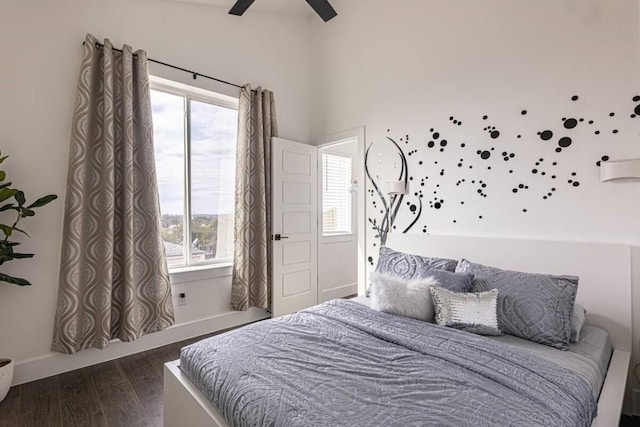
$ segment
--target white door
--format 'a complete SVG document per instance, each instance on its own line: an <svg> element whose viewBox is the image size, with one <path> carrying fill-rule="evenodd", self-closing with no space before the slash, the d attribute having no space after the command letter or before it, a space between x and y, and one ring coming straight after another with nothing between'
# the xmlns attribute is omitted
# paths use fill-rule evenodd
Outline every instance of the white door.
<svg viewBox="0 0 640 427"><path fill-rule="evenodd" d="M317 151L316 147L279 138L273 138L272 151L272 225L273 269L272 316L275 317L295 312L317 304Z"/></svg>

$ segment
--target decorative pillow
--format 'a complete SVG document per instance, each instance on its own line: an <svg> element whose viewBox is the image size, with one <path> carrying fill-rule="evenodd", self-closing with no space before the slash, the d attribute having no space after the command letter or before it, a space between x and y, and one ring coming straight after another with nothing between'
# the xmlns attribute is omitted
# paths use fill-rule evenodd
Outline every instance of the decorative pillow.
<svg viewBox="0 0 640 427"><path fill-rule="evenodd" d="M387 247L380 247L379 257L376 269L377 272L389 275L395 276L406 281L410 281L424 278L430 276L430 271L436 269L454 272L456 268L457 261L452 259L434 258L399 252Z"/></svg>
<svg viewBox="0 0 640 427"><path fill-rule="evenodd" d="M578 285L578 277L519 272L506 270L474 263L462 259L458 265L457 271L475 274L473 289L478 292L494 289L499 290L498 305L498 319L500 329L505 333L564 350L568 350L572 314Z"/></svg>
<svg viewBox="0 0 640 427"><path fill-rule="evenodd" d="M584 326L586 309L582 306L576 302L572 316L571 323L571 330L570 343L577 343L579 340L579 335L582 328Z"/></svg>
<svg viewBox="0 0 640 427"><path fill-rule="evenodd" d="M436 280L442 288L446 289L453 292L470 292L473 286L474 275L465 273L457 273L444 270L433 269L424 271L428 278L432 278Z"/></svg>
<svg viewBox="0 0 640 427"><path fill-rule="evenodd" d="M482 335L500 335L501 332L498 326L497 311L497 305L498 291L494 289L486 292L474 293L460 293L452 292L442 288L435 287L431 289L431 294L435 309L435 320L438 325L446 326Z"/></svg>
<svg viewBox="0 0 640 427"><path fill-rule="evenodd" d="M397 278L388 276L377 272L372 272L370 275L371 286L370 307L376 310L434 323L434 309L430 289L438 285L435 279L429 278L409 283Z"/></svg>

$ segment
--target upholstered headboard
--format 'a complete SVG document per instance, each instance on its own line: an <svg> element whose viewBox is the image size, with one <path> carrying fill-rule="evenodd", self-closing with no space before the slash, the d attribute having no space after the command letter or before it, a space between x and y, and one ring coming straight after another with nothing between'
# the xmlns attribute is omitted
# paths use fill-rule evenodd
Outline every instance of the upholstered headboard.
<svg viewBox="0 0 640 427"><path fill-rule="evenodd" d="M573 242L456 236L390 233L386 245L397 250L428 256L451 258L465 258L471 261L507 269L529 272L575 275L580 277L577 297L577 301L587 309L587 322L606 329L609 333L615 348L631 351L632 347L632 247L623 245L586 242Z"/></svg>

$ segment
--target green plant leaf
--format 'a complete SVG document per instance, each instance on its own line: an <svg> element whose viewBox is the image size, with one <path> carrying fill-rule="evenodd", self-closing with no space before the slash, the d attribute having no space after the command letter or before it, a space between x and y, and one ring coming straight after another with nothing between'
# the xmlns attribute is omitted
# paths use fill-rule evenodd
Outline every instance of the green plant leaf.
<svg viewBox="0 0 640 427"><path fill-rule="evenodd" d="M10 204L6 204L1 207L0 208L0 212L10 209L14 207L14 204L12 203L8 203Z"/></svg>
<svg viewBox="0 0 640 427"><path fill-rule="evenodd" d="M15 200L18 202L19 206L23 206L25 202L25 196L23 191L18 190L14 196Z"/></svg>
<svg viewBox="0 0 640 427"><path fill-rule="evenodd" d="M25 231L19 228L15 227L13 227L13 231L16 231L21 233L25 235L30 238L30 235Z"/></svg>
<svg viewBox="0 0 640 427"><path fill-rule="evenodd" d="M34 254L16 253L14 253L12 254L13 258L18 259L33 258L34 256Z"/></svg>
<svg viewBox="0 0 640 427"><path fill-rule="evenodd" d="M4 201L14 196L18 191L19 190L8 188L4 188L0 189L0 202Z"/></svg>
<svg viewBox="0 0 640 427"><path fill-rule="evenodd" d="M30 217L35 216L35 211L32 210L28 208L22 208L21 211L21 216L24 217Z"/></svg>
<svg viewBox="0 0 640 427"><path fill-rule="evenodd" d="M1 157L0 158L0 164L4 162L4 160L5 160L10 156L3 156Z"/></svg>
<svg viewBox="0 0 640 427"><path fill-rule="evenodd" d="M34 208L41 207L47 204L56 199L57 199L57 195L49 194L51 195L44 196L38 199L30 205L29 204L28 208Z"/></svg>
<svg viewBox="0 0 640 427"><path fill-rule="evenodd" d="M24 279L18 278L0 273L0 281L3 281L8 283L17 285L22 286L30 286L31 284L30 282Z"/></svg>
<svg viewBox="0 0 640 427"><path fill-rule="evenodd" d="M0 185L0 189L8 187L13 184L11 183L13 182L8 182Z"/></svg>
<svg viewBox="0 0 640 427"><path fill-rule="evenodd" d="M6 172L4 171L0 171L0 181L4 181L6 178Z"/></svg>
<svg viewBox="0 0 640 427"><path fill-rule="evenodd" d="M11 236L13 229L12 227L2 224L0 224L0 231L2 231L8 239Z"/></svg>

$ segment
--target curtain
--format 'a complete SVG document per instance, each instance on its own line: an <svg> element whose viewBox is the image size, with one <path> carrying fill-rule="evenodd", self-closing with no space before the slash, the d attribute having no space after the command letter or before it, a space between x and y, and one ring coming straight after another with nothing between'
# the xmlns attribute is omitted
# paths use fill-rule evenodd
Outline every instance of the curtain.
<svg viewBox="0 0 640 427"><path fill-rule="evenodd" d="M133 52L130 46L125 45L121 52L116 52L108 38L100 49L93 35L86 36L71 133L70 156L67 182L58 297L52 348L56 352L71 353L88 348L106 348L113 338L131 342L143 335L164 329L173 324L174 317L168 271L161 234L159 203L155 169L152 120L146 52L142 51Z"/></svg>
<svg viewBox="0 0 640 427"><path fill-rule="evenodd" d="M238 136L236 166L235 217L234 238L234 260L232 277L231 310L247 310L252 307L269 308L271 303L271 138L277 135L277 128L274 98L272 92L258 88L253 91L249 84L241 88L238 115Z"/></svg>

